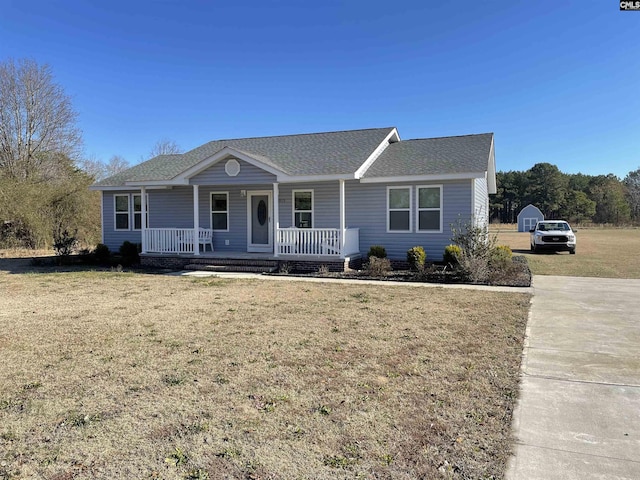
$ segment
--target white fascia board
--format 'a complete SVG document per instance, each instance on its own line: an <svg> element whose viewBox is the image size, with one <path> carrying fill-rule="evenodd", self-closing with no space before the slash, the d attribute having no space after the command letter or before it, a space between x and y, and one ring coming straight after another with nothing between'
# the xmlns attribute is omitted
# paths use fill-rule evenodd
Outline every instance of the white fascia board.
<svg viewBox="0 0 640 480"><path fill-rule="evenodd" d="M276 180L280 183L307 183L328 181L347 180L354 180L355 178L354 174L343 174L339 175L315 175L299 176L279 175Z"/></svg>
<svg viewBox="0 0 640 480"><path fill-rule="evenodd" d="M242 160L270 173L277 176L282 174L283 172L263 162L233 148L229 147L224 147L213 155L206 158L177 176L175 180L180 180L188 184L188 180L228 156L232 156Z"/></svg>
<svg viewBox="0 0 640 480"><path fill-rule="evenodd" d="M145 183L135 183L131 182L133 183L128 183L124 186L97 186L93 185L89 187L89 190L100 191L127 191L136 190L136 187L145 186L148 186L149 189L155 190L172 188L171 186L166 184L166 182L162 184L154 185L149 186Z"/></svg>
<svg viewBox="0 0 640 480"><path fill-rule="evenodd" d="M361 178L360 183L394 183L407 182L428 181L426 182L435 181L458 180L480 178L484 178L485 172L467 172L469 173L450 174L428 175L410 175L404 176L382 177Z"/></svg>
<svg viewBox="0 0 640 480"><path fill-rule="evenodd" d="M139 187L143 186L151 188L169 188L173 186L180 185L188 185L188 182L178 181L175 179L168 179L170 180L146 181L133 181L125 182L125 185Z"/></svg>
<svg viewBox="0 0 640 480"><path fill-rule="evenodd" d="M496 194L497 192L496 171L495 158L494 143L494 139L492 135L492 139L488 161L487 180L488 194Z"/></svg>
<svg viewBox="0 0 640 480"><path fill-rule="evenodd" d="M364 162L355 172L355 178L361 178L375 161L389 145L391 140L399 141L400 139L399 135L396 128L393 128L392 130Z"/></svg>

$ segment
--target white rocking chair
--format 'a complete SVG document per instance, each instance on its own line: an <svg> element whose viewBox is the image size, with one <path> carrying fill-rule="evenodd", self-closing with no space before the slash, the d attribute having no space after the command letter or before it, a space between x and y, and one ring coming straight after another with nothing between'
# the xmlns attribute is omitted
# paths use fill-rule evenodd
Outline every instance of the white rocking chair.
<svg viewBox="0 0 640 480"><path fill-rule="evenodd" d="M210 229L206 229L200 228L198 238L198 244L203 246L203 251L206 252L206 246L209 245L212 253L214 251L213 242L213 231Z"/></svg>

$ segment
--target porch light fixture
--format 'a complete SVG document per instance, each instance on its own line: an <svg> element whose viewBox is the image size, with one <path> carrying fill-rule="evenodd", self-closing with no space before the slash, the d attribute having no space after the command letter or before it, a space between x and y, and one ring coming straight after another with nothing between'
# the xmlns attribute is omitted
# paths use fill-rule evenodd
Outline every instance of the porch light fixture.
<svg viewBox="0 0 640 480"><path fill-rule="evenodd" d="M240 166L239 162L235 159L231 159L226 162L225 167L225 171L228 176L234 177L238 175L240 171Z"/></svg>

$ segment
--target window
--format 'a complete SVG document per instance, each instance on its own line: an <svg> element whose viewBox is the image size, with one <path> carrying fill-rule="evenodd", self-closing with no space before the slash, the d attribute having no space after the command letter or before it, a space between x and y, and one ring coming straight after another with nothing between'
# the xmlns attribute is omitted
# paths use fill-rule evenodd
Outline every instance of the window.
<svg viewBox="0 0 640 480"><path fill-rule="evenodd" d="M114 197L115 226L115 230L130 230L129 215L129 194L115 194Z"/></svg>
<svg viewBox="0 0 640 480"><path fill-rule="evenodd" d="M417 187L418 199L418 231L423 231L442 232L442 186L435 186L421 187Z"/></svg>
<svg viewBox="0 0 640 480"><path fill-rule="evenodd" d="M141 194L132 194L133 202L133 217L134 221L133 230L141 230L142 220L142 215ZM145 218L146 216L145 228L148 228L149 224L149 198L147 193L146 198L146 213Z"/></svg>
<svg viewBox="0 0 640 480"><path fill-rule="evenodd" d="M313 228L313 190L298 190L300 191L293 190L293 213L294 217L293 222L296 227L301 228Z"/></svg>
<svg viewBox="0 0 640 480"><path fill-rule="evenodd" d="M411 232L411 187L387 187L388 198L387 201L388 213L387 228L389 232Z"/></svg>
<svg viewBox="0 0 640 480"><path fill-rule="evenodd" d="M229 204L228 201L228 192L213 192L211 195L211 224L213 230L224 231L228 231L228 220L229 212L228 208Z"/></svg>

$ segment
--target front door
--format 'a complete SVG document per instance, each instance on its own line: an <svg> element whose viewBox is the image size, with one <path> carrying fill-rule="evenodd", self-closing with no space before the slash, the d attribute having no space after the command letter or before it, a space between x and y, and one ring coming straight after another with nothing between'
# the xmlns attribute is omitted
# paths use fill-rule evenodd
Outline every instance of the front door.
<svg viewBox="0 0 640 480"><path fill-rule="evenodd" d="M273 230L271 227L272 208L271 201L271 191L254 191L248 193L248 242L247 251L252 252L273 252Z"/></svg>

